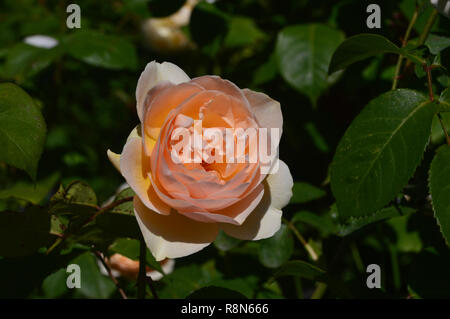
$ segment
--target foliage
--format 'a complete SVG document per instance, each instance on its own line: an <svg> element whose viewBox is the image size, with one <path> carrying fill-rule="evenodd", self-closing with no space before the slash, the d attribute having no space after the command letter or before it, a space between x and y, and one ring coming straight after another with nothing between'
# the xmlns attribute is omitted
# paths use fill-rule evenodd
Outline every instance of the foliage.
<svg viewBox="0 0 450 319"><path fill-rule="evenodd" d="M150 60L175 62L192 77L213 73L244 87L264 92L281 103L284 119L280 157L288 164L295 181L291 203L283 209L283 226L273 238L252 242L241 241L220 233L213 245L199 253L177 260L174 271L153 284L160 298L448 298L450 223L450 141L446 135L450 128L450 20L435 14L428 1L384 1L377 1L382 9L382 29L366 28L366 8L370 1L262 1L258 0L202 2L194 7L189 24L177 30L193 43L177 50L163 51L163 42L154 43L141 27L147 19L166 16L176 11L184 1L140 0L82 1L82 29L69 29L65 26L67 1L2 0L0 10L0 297L43 298L121 298L116 283L100 272L98 257L119 253L137 261L143 254L141 236L134 214L131 188L124 189L106 202L124 180L105 156L108 148L119 153L129 132L137 123L134 92L139 74ZM83 271L81 289L68 289L66 283L68 264L79 264ZM382 289L368 289L366 267L373 262L382 268ZM24 43L26 37L38 34L49 35L59 42L54 48L40 48ZM137 297L139 284L121 277L118 284L128 297ZM164 272L147 249L145 265ZM146 297L154 296L146 285Z"/></svg>

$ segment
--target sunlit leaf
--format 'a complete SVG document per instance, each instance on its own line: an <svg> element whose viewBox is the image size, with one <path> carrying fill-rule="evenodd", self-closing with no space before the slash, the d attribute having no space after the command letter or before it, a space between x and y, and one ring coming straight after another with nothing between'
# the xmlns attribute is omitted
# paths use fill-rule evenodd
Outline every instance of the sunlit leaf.
<svg viewBox="0 0 450 319"><path fill-rule="evenodd" d="M41 113L37 108L28 94L19 87L11 83L2 83L0 86L0 144L2 147L0 154L0 160L12 166L25 170L34 181L36 178L38 162L43 150L46 132L46 125Z"/></svg>
<svg viewBox="0 0 450 319"><path fill-rule="evenodd" d="M430 136L431 124L435 111L435 105L428 100L425 96L412 90L400 89L383 94L371 101L352 123L339 143L331 168L331 184L332 190L337 200L337 206L340 218L345 220L351 217L367 217L383 207L399 193L406 184L420 162L426 145Z"/></svg>

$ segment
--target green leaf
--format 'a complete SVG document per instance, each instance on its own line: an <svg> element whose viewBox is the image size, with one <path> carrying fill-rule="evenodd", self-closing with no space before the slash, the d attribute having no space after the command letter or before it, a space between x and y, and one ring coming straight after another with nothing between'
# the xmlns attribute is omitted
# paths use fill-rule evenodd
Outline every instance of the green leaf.
<svg viewBox="0 0 450 319"><path fill-rule="evenodd" d="M25 170L34 181L35 181L38 162L43 150L46 132L46 125L41 113L35 105L29 95L19 87L11 83L2 83L0 86L0 144L2 147L0 154L0 161L3 161L12 166Z"/></svg>
<svg viewBox="0 0 450 319"><path fill-rule="evenodd" d="M290 203L297 204L301 204L305 203L322 198L326 195L326 192L323 190L310 184L302 182L295 182L293 188L293 195L290 201Z"/></svg>
<svg viewBox="0 0 450 319"><path fill-rule="evenodd" d="M50 238L49 234L50 226L50 215L43 209L37 206L31 206L23 212L4 211L0 212L0 256L7 257L19 257L33 254L40 248L46 245Z"/></svg>
<svg viewBox="0 0 450 319"><path fill-rule="evenodd" d="M210 286L206 287L204 287L194 292L187 297L187 299L247 299L244 295L237 291L222 287Z"/></svg>
<svg viewBox="0 0 450 319"><path fill-rule="evenodd" d="M351 217L367 217L383 207L399 193L406 184L421 161L424 150L429 138L432 120L436 106L420 93L410 90L400 89L385 93L371 101L352 123L345 133L338 146L331 168L331 188L337 200L337 206L340 218L344 221Z"/></svg>
<svg viewBox="0 0 450 319"><path fill-rule="evenodd" d="M253 75L253 83L256 85L260 85L268 82L275 78L277 74L278 70L276 55L275 54L271 54L266 62L260 66L256 69Z"/></svg>
<svg viewBox="0 0 450 319"><path fill-rule="evenodd" d="M42 202L46 197L57 182L60 176L59 173L53 173L45 178L37 181L36 183L32 183L25 181L19 181L13 185L5 189L0 190L0 199L11 198L21 199L29 202L33 204L38 204Z"/></svg>
<svg viewBox="0 0 450 319"><path fill-rule="evenodd" d="M290 259L293 252L294 245L292 235L289 229L286 225L281 225L281 226L277 233L272 237L267 239L261 240L258 253L260 262L265 266L269 268L276 268L280 266Z"/></svg>
<svg viewBox="0 0 450 319"><path fill-rule="evenodd" d="M300 92L308 96L314 105L321 94L326 90L328 86L336 81L337 77L328 77L327 68L330 62L332 54L344 38L343 33L325 25L317 24L307 24L291 26L282 29L278 35L275 49L277 54L280 73L287 82Z"/></svg>
<svg viewBox="0 0 450 319"><path fill-rule="evenodd" d="M450 112L450 88L446 88L441 94L439 100L439 111L442 112Z"/></svg>
<svg viewBox="0 0 450 319"><path fill-rule="evenodd" d="M118 238L109 248L109 250L114 253L118 253L127 257L133 260L139 260L140 246L140 241L135 239L125 238ZM151 268L156 270L163 274L164 273L159 262L156 261L150 251L147 248L146 258L146 262Z"/></svg>
<svg viewBox="0 0 450 319"><path fill-rule="evenodd" d="M127 201L100 215L96 219L96 224L106 232L114 236L119 237L128 237L132 238L139 239L141 235L134 213L133 201ZM131 188L127 188L122 191L118 194L114 200L114 202L127 197L134 196L134 192Z"/></svg>
<svg viewBox="0 0 450 319"><path fill-rule="evenodd" d="M318 229L322 232L324 236L331 234L336 233L336 227L332 219L328 216L324 216L316 214L318 213L314 213L307 211L300 211L296 212L291 220L292 223L296 223L300 222L305 223L314 227Z"/></svg>
<svg viewBox="0 0 450 319"><path fill-rule="evenodd" d="M434 115L432 123L431 138L431 143L435 145L441 145L445 140L445 135L438 117ZM441 114L442 120L447 131L448 133L450 130L450 113L446 112Z"/></svg>
<svg viewBox="0 0 450 319"><path fill-rule="evenodd" d="M52 298L52 299L60 297L69 292L69 288L67 286L66 281L68 274L64 268L62 268L57 271L53 273L46 277L42 284L41 288L45 298Z"/></svg>
<svg viewBox="0 0 450 319"><path fill-rule="evenodd" d="M110 278L101 274L96 258L91 252L86 252L81 255L70 262L70 264L76 264L80 266L81 272L81 287L75 291L83 297L88 298L106 298L110 297L115 290L116 286Z"/></svg>
<svg viewBox="0 0 450 319"><path fill-rule="evenodd" d="M338 236L346 236L370 224L387 219L413 213L415 210L411 208L402 206L395 207L394 206L382 208L382 209L369 216L363 217L351 217L344 223L339 224L339 229Z"/></svg>
<svg viewBox="0 0 450 319"><path fill-rule="evenodd" d="M442 233L448 245L450 245L450 147L447 145L442 145L437 151L431 165L429 176L429 185L434 212Z"/></svg>
<svg viewBox="0 0 450 319"><path fill-rule="evenodd" d="M273 279L275 279L284 276L294 276L311 280L324 282L327 278L326 277L326 272L323 270L313 265L303 261L299 260L293 260L295 261L290 261L285 264L274 274Z"/></svg>
<svg viewBox="0 0 450 319"><path fill-rule="evenodd" d="M96 195L92 188L83 182L75 181L70 184L65 188L61 186L57 193L50 199L50 212L53 214L60 214L83 215L90 215L98 210Z"/></svg>
<svg viewBox="0 0 450 319"><path fill-rule="evenodd" d="M137 58L135 49L133 45L123 38L109 35L105 35L94 31L77 31L63 39L63 43L65 47L65 51L71 56L91 65L112 69L129 69L134 70L137 66Z"/></svg>
<svg viewBox="0 0 450 319"><path fill-rule="evenodd" d="M15 79L20 82L23 82L27 77L31 77L47 67L54 61L61 56L62 52L61 47L56 47L51 49L39 48L24 43L20 43L8 50L3 71L5 77Z"/></svg>
<svg viewBox="0 0 450 319"><path fill-rule="evenodd" d="M214 246L223 251L227 251L237 246L242 241L228 235L224 232L220 231L214 242Z"/></svg>
<svg viewBox="0 0 450 319"><path fill-rule="evenodd" d="M427 45L430 50L432 54L436 55L443 50L449 47L450 47L450 37L446 37L433 34L430 34L427 39L425 43L425 45Z"/></svg>
<svg viewBox="0 0 450 319"><path fill-rule="evenodd" d="M358 34L347 39L337 48L332 57L329 69L329 74L345 68L354 63L376 55L386 53L403 54L415 62L423 62L420 58L409 52L400 48L383 36L374 34Z"/></svg>
<svg viewBox="0 0 450 319"><path fill-rule="evenodd" d="M419 231L415 230L412 230L408 227L411 215L408 212L406 215L395 217L390 219L386 222L395 232L396 237L394 242L398 251L406 253L418 253L422 250L423 246L420 236ZM402 210L403 214L406 212Z"/></svg>
<svg viewBox="0 0 450 319"><path fill-rule="evenodd" d="M265 38L265 34L260 30L252 19L245 17L241 17L235 16L230 19L229 24L229 29L224 41L225 46L232 48L239 47L250 46Z"/></svg>

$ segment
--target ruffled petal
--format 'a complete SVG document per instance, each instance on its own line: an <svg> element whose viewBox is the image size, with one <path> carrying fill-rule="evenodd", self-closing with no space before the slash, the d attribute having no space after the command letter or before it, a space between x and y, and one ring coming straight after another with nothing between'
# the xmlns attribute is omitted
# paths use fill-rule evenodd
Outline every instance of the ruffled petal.
<svg viewBox="0 0 450 319"><path fill-rule="evenodd" d="M244 240L258 240L272 237L279 229L281 227L282 211L270 205L271 197L269 187L265 181L265 192L261 201L251 214L247 218L243 224L239 226L230 224L220 224L220 228L223 230L229 235L236 238Z"/></svg>
<svg viewBox="0 0 450 319"><path fill-rule="evenodd" d="M214 241L218 233L218 227L216 224L196 222L175 212L167 216L158 214L148 209L136 195L134 202L135 214L140 228L146 243L156 260L160 261L166 258L177 258L189 255L199 251L207 246Z"/></svg>
<svg viewBox="0 0 450 319"><path fill-rule="evenodd" d="M293 180L292 176L288 167L282 160L278 160L278 166L276 162L266 180L268 185L270 189L271 201L271 206L278 209L281 209L286 206L289 202L292 196Z"/></svg>
<svg viewBox="0 0 450 319"><path fill-rule="evenodd" d="M174 84L177 84L189 81L190 79L182 69L172 63L168 62L159 63L155 61L149 62L141 74L137 84L136 92L137 106L137 113L142 124L143 121L144 109L144 104L148 91L158 84L163 81L168 81Z"/></svg>
<svg viewBox="0 0 450 319"><path fill-rule="evenodd" d="M145 204L149 208L161 214L170 214L170 207L160 200L156 194L147 175L149 167L144 167L142 163L149 162L149 160L142 151L143 146L141 137L134 137L129 139L125 145L122 153L120 157L120 170L127 182L137 195Z"/></svg>

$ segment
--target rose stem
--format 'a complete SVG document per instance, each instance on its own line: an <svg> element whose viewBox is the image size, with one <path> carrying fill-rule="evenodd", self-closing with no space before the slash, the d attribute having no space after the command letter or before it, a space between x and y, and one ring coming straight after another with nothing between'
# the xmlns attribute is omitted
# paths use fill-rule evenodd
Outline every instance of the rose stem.
<svg viewBox="0 0 450 319"><path fill-rule="evenodd" d="M146 278L145 280L146 274L146 250L147 248L144 240L142 236L141 236L140 240L140 244L139 265L138 286L138 299L145 299L145 286Z"/></svg>
<svg viewBox="0 0 450 319"><path fill-rule="evenodd" d="M406 46L408 40L413 27L418 17L419 8L416 5L416 7L410 22L408 26L405 34L402 40L402 48ZM397 88L398 82L400 76L400 72L403 60L403 55L400 54L398 57L397 63L393 80L392 89L393 90Z"/></svg>
<svg viewBox="0 0 450 319"><path fill-rule="evenodd" d="M107 264L102 255L99 251L95 250L94 253L101 262L107 271L107 272L109 276L116 286L123 299L128 299L125 293L114 276L113 275L110 268Z"/></svg>

